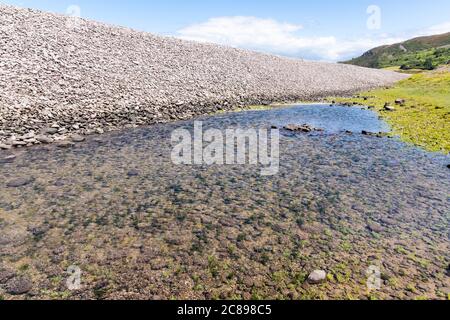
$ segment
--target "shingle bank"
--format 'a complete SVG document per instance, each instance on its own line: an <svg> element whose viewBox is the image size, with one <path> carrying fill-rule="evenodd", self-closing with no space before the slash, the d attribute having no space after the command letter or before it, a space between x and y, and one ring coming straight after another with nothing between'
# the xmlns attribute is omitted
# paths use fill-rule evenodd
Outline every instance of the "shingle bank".
<svg viewBox="0 0 450 320"><path fill-rule="evenodd" d="M302 61L215 45L190 42L85 20L32 10L0 5L0 147L29 145L65 139L73 134L87 134L112 130L119 128L183 119L239 106L301 100L312 100L331 95L350 94L361 90L388 85L403 78L401 74L346 65Z"/></svg>

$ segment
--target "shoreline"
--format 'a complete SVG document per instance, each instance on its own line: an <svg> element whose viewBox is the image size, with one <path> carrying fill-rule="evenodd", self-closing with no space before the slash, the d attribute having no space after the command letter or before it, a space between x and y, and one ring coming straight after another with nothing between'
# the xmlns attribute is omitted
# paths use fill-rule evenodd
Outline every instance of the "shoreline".
<svg viewBox="0 0 450 320"><path fill-rule="evenodd" d="M326 98L330 94L327 94L322 97L314 98L310 100L278 100L272 103L266 102L258 104L252 104L241 106L224 106L216 105L213 107L208 107L203 111L188 117L173 119L162 119L138 124L130 122L111 127L107 124L94 130L85 131L82 124L77 128L70 128L70 130L61 126L56 122L43 127L38 126L30 130L26 134L19 136L12 135L8 140L0 140L0 151L6 151L31 147L37 145L44 145L53 144L65 148L84 141L86 137L94 135L101 135L105 133L154 125L189 120L199 117L211 115L211 116L231 112L239 112L255 110L270 109L280 107L286 107L298 105L306 105L310 104L327 105ZM340 95L343 97L351 96L353 92L348 92Z"/></svg>

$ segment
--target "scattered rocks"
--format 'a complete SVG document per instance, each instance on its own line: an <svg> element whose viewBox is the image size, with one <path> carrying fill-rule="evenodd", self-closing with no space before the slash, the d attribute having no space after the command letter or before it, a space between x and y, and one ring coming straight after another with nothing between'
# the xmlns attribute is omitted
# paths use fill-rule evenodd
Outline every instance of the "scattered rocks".
<svg viewBox="0 0 450 320"><path fill-rule="evenodd" d="M302 132L307 133L317 131L324 131L324 130L319 128L315 128L307 124L299 125L290 124L286 126L285 125L284 129L289 131L296 132Z"/></svg>
<svg viewBox="0 0 450 320"><path fill-rule="evenodd" d="M17 277L12 279L7 282L6 286L7 290L6 290L8 294L15 295L22 295L27 293L32 290L32 285L33 287L32 281L27 277L21 276L23 277Z"/></svg>
<svg viewBox="0 0 450 320"><path fill-rule="evenodd" d="M315 270L309 275L307 281L311 284L319 284L325 282L327 277L327 273L325 271L321 270Z"/></svg>
<svg viewBox="0 0 450 320"><path fill-rule="evenodd" d="M12 180L7 183L7 187L12 188L16 188L25 186L33 182L34 180L34 178L30 177L27 177L23 178L19 178Z"/></svg>
<svg viewBox="0 0 450 320"><path fill-rule="evenodd" d="M389 134L387 133L382 132L376 133L370 132L366 130L364 130L360 133L363 135L370 136L374 137L381 138L389 136Z"/></svg>

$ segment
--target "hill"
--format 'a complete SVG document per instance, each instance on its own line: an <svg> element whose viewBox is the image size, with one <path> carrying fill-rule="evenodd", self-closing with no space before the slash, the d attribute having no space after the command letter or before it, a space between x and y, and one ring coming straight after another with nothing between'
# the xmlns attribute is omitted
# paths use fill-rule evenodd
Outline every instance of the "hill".
<svg viewBox="0 0 450 320"><path fill-rule="evenodd" d="M445 34L415 38L404 42L391 45L382 46L369 50L360 57L342 63L372 68L400 67L403 69L419 69L430 70L435 68L440 65L446 64L450 62L450 33Z"/></svg>

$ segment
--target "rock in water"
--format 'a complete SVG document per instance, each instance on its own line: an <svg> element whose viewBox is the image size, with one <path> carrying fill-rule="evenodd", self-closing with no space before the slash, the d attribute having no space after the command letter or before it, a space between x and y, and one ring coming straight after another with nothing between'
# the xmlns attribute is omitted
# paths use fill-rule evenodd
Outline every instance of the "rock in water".
<svg viewBox="0 0 450 320"><path fill-rule="evenodd" d="M307 124L299 125L289 124L284 127L285 130L296 132L303 132L307 133L315 131L322 131L324 130L320 128L316 128Z"/></svg>
<svg viewBox="0 0 450 320"><path fill-rule="evenodd" d="M318 284L322 283L326 281L327 274L325 271L321 270L315 270L310 274L308 278L308 282L312 284Z"/></svg>

